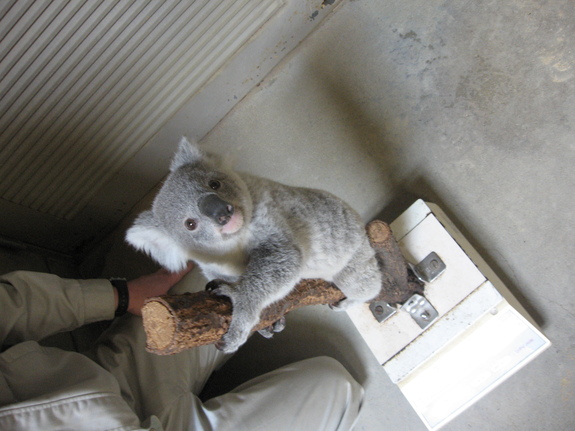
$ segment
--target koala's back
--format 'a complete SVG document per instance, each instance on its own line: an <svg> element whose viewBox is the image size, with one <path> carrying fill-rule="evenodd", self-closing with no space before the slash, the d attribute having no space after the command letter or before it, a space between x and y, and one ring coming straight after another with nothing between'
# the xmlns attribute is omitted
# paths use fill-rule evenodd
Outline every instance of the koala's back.
<svg viewBox="0 0 575 431"><path fill-rule="evenodd" d="M252 232L261 239L268 235L284 234L298 246L303 256L302 278L321 278L331 281L332 277L344 267L355 253L361 248L369 247L363 224L359 215L345 202L328 192L311 188L291 187L269 180L245 174L241 175L249 189L253 202Z"/></svg>

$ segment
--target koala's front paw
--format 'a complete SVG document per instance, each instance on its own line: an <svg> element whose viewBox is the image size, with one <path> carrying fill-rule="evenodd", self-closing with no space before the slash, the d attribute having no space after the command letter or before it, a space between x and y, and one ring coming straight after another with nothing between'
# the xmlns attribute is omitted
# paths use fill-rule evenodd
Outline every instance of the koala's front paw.
<svg viewBox="0 0 575 431"><path fill-rule="evenodd" d="M247 341L252 329L259 319L260 310L242 295L243 290L235 284L227 282L223 280L216 279L209 282L206 287L210 294L227 297L231 300L232 306L232 317L228 330L219 341L215 343L216 347L224 353L233 353L242 345Z"/></svg>

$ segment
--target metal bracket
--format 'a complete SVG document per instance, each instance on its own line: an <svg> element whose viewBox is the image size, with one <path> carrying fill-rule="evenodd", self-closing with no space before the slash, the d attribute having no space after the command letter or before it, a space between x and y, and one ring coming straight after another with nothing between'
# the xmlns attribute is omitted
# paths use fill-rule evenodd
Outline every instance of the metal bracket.
<svg viewBox="0 0 575 431"><path fill-rule="evenodd" d="M404 304L400 309L409 313L422 329L426 328L438 317L438 313L428 300L424 296L417 294L413 294ZM417 278L423 282L430 283L437 279L446 269L446 265L435 252L432 252L416 265L409 264ZM396 313L398 309L393 307L386 302L382 301L372 302L369 307L373 315L378 322L383 322Z"/></svg>
<svg viewBox="0 0 575 431"><path fill-rule="evenodd" d="M446 267L445 263L441 259L435 252L431 252L428 256L424 258L421 262L416 265L411 265L412 269L415 274L421 281L429 283L433 282L436 279L445 271Z"/></svg>
<svg viewBox="0 0 575 431"><path fill-rule="evenodd" d="M437 311L426 298L419 294L415 294L400 308L410 314L411 316L422 329L425 329L439 316Z"/></svg>
<svg viewBox="0 0 575 431"><path fill-rule="evenodd" d="M376 320L381 323L386 320L390 317L397 312L397 309L393 307L386 302L382 301L377 301L371 303L369 307Z"/></svg>

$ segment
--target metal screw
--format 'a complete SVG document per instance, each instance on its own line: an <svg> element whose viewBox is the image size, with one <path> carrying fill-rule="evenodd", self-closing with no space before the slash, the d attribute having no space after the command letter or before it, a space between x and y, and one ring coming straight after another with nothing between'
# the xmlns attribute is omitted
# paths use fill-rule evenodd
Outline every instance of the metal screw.
<svg viewBox="0 0 575 431"><path fill-rule="evenodd" d="M428 312L424 312L419 316L424 320L428 320L430 316Z"/></svg>
<svg viewBox="0 0 575 431"><path fill-rule="evenodd" d="M383 306L379 305L378 304L375 308L375 312L378 314L382 314L384 311L384 310Z"/></svg>

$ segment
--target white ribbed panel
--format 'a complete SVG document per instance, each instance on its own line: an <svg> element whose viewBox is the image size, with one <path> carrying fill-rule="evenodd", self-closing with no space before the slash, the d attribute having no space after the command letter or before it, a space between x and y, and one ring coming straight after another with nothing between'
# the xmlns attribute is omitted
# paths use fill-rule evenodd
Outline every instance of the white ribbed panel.
<svg viewBox="0 0 575 431"><path fill-rule="evenodd" d="M72 219L90 200L100 187L138 151L282 5L283 0L101 0L5 0L0 3L0 198L64 219Z"/></svg>

